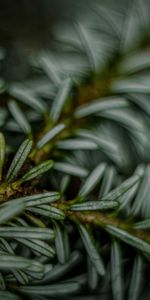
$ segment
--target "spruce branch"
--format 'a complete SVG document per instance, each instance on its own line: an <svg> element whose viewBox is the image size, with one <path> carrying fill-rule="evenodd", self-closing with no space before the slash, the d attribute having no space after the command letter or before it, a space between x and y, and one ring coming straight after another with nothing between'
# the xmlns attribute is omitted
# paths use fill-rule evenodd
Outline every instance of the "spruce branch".
<svg viewBox="0 0 150 300"><path fill-rule="evenodd" d="M150 210L149 195L150 191L149 124L150 111L149 98L150 91L149 84L150 49L149 36L149 6L146 0L136 0L127 4L126 1L107 3L101 3L95 0L91 5L87 18L76 19L68 26L66 34L61 27L61 49L41 51L36 57L29 59L29 77L27 81L0 83L0 126L1 130L0 137L0 298L7 299L21 300L27 297L31 299L46 300L48 296L54 298L64 296L68 299L91 299L95 298L123 300L125 296L129 300L149 299L150 291L147 281L149 269L150 251ZM0 68L4 59L0 48Z"/></svg>

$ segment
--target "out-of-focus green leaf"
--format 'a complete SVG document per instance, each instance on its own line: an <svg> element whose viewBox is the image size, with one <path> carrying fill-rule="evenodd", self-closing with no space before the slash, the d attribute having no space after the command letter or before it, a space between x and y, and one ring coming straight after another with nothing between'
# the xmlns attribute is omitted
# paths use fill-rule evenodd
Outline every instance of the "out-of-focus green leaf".
<svg viewBox="0 0 150 300"><path fill-rule="evenodd" d="M72 87L72 80L69 78L68 78L63 81L62 82L60 88L51 108L50 115L53 121L56 122L57 122L60 116L62 110L69 95L71 91Z"/></svg>
<svg viewBox="0 0 150 300"><path fill-rule="evenodd" d="M46 228L42 228L26 227L17 226L11 227L10 226L8 227L4 226L6 227L0 227L0 237L11 239L14 238L34 239L49 240L53 240L54 238L54 231L50 229Z"/></svg>
<svg viewBox="0 0 150 300"><path fill-rule="evenodd" d="M63 296L68 296L68 295L76 293L80 291L80 284L76 282L66 282L62 283L59 283L54 285L36 286L30 286L20 287L19 290L22 293L26 295L42 295L54 297Z"/></svg>
<svg viewBox="0 0 150 300"><path fill-rule="evenodd" d="M129 106L128 102L124 99L118 98L119 99L115 99L118 97L111 97L107 98L100 99L96 100L91 102L93 103L89 103L80 107L76 109L75 114L74 114L77 119L89 116L90 115L100 113L98 112L109 110L113 108L122 108L127 107Z"/></svg>
<svg viewBox="0 0 150 300"><path fill-rule="evenodd" d="M43 272L44 268L43 265L37 262L30 259L25 258L17 256L18 255L1 255L0 258L0 270L6 271L15 270L30 270L34 272Z"/></svg>
<svg viewBox="0 0 150 300"><path fill-rule="evenodd" d="M131 279L128 295L128 300L135 300L139 299L143 284L144 266L143 258L139 255L137 255L134 261L133 269Z"/></svg>
<svg viewBox="0 0 150 300"><path fill-rule="evenodd" d="M86 196L91 192L101 179L105 170L106 166L106 164L104 163L102 163L96 167L86 180L82 187L81 188L79 192L79 195L82 197Z"/></svg>
<svg viewBox="0 0 150 300"><path fill-rule="evenodd" d="M0 299L7 300L21 300L21 298L17 295L13 293L6 291L0 291Z"/></svg>
<svg viewBox="0 0 150 300"><path fill-rule="evenodd" d="M105 274L105 268L101 257L94 243L93 237L92 236L88 231L85 226L81 225L78 225L79 231L83 242L87 252L93 265L94 265L99 275L104 276Z"/></svg>
<svg viewBox="0 0 150 300"><path fill-rule="evenodd" d="M55 242L56 250L58 261L62 264L64 264L68 258L68 239L66 242L66 233L67 235L65 228L64 230L63 226L59 225L60 224L55 223Z"/></svg>
<svg viewBox="0 0 150 300"><path fill-rule="evenodd" d="M150 254L150 244L135 236L121 229L117 228L112 225L107 225L106 228L107 231L112 235L124 242L139 250L148 254Z"/></svg>
<svg viewBox="0 0 150 300"><path fill-rule="evenodd" d="M66 126L64 125L66 124L60 124L56 126L49 131L39 140L37 144L37 148L40 149L43 147L56 136L61 132L63 131Z"/></svg>
<svg viewBox="0 0 150 300"><path fill-rule="evenodd" d="M123 279L122 268L121 251L120 247L117 241L114 240L112 243L111 248L111 279L113 295L113 298L117 300L121 300L124 299L124 292Z"/></svg>
<svg viewBox="0 0 150 300"><path fill-rule="evenodd" d="M21 202L14 203L10 203L10 202L5 204L4 206L0 207L0 224L6 223L7 222L21 213L25 210L25 203L20 201Z"/></svg>
<svg viewBox="0 0 150 300"><path fill-rule="evenodd" d="M11 100L8 104L9 108L10 111L17 123L24 133L30 136L31 134L31 127L25 115L19 106L16 101Z"/></svg>

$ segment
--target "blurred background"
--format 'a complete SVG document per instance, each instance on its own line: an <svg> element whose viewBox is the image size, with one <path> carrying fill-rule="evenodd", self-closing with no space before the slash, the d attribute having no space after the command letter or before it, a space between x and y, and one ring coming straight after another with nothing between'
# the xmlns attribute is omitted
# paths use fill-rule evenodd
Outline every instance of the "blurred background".
<svg viewBox="0 0 150 300"><path fill-rule="evenodd" d="M128 184L133 183L119 199L120 203L119 213L121 218L135 221L150 219L150 129L150 0L6 0L0 0L0 130L4 133L7 144L7 153L11 155L27 137L34 139L36 164L46 158L41 157L42 152L55 162L54 169L49 175L45 177L40 187L60 191L66 199L74 199L86 184L88 200L101 198L114 189L120 186L127 179ZM118 253L115 265L113 251L110 259L111 239L107 240L98 230L95 235L96 239L100 237L100 251L105 260L106 274L102 280L95 267L91 270L90 260L83 262L84 266L75 262L75 274L79 283L84 286L78 298L72 297L67 299L121 300L125 298L129 300L150 300L150 288L147 281L149 270L149 264L144 275L141 271L143 267L143 260L139 259L139 251L132 251L123 245L123 256L120 261L124 269L123 288L120 284L120 277L114 272L118 267ZM82 250L80 239L76 239L76 231L71 231L67 223L73 244L72 248ZM119 279L120 293L116 294ZM69 279L70 273L65 273L65 279ZM141 248L141 243L137 242L137 250ZM134 295L135 277L137 289ZM148 261L150 251L146 254ZM85 249L83 255L86 261ZM144 244L141 249L146 249Z"/></svg>
<svg viewBox="0 0 150 300"><path fill-rule="evenodd" d="M126 15L129 15L129 20L132 11L134 11L130 25L131 27L130 38L132 41L132 32L135 32L134 18L138 18L135 21L137 25L138 20L144 12L144 22L148 22L148 13L147 6L149 7L148 0L141 1L117 0L119 1L107 0L84 0L80 1L72 0L14 0L13 2L10 0L0 0L0 46L1 76L9 80L21 80L25 78L29 75L29 59L43 49L48 49L56 51L56 49L62 53L64 49L74 48L74 51L80 50L80 54L85 50L78 47L80 42L81 45L81 29L77 24L81 24L89 30L87 39L93 38L92 42L96 42L97 39L104 44L109 41L109 47L111 51L111 44L112 36L109 35L115 30L119 38L125 24ZM140 9L140 16L137 7L136 2L139 2L142 9ZM133 43L137 42L137 37L133 39ZM140 32L138 26L136 26L138 30L138 36ZM98 32L100 36L96 36Z"/></svg>
<svg viewBox="0 0 150 300"><path fill-rule="evenodd" d="M88 14L90 5L88 0L82 0L80 4L79 2L74 0L14 0L13 4L11 0L0 0L0 37L1 55L1 59L4 58L4 63L1 69L1 74L10 80L18 80L27 76L28 72L28 60L30 55L44 49L56 49L61 45L58 45L60 41L57 35L58 30L63 27L65 33L67 27L73 26L73 23L79 16ZM61 39L63 34L61 33Z"/></svg>

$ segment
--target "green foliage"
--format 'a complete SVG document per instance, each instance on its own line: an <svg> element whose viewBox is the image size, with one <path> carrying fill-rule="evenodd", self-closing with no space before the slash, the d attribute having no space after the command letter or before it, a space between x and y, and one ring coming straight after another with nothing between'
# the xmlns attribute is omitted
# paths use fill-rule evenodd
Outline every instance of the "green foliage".
<svg viewBox="0 0 150 300"><path fill-rule="evenodd" d="M65 32L61 33L63 49L55 51L41 51L34 60L30 58L30 73L27 81L3 83L0 93L6 100L5 105L0 106L0 280L0 299L16 300L29 299L45 300L66 297L66 299L89 300L97 299L132 300L150 299L150 289L148 279L150 268L150 137L149 131L150 119L150 88L149 83L150 59L149 28L149 2L137 0L126 5L126 1L109 1L104 4L96 1L91 4L90 13L86 18L75 20L73 26L67 29L67 38Z"/></svg>

